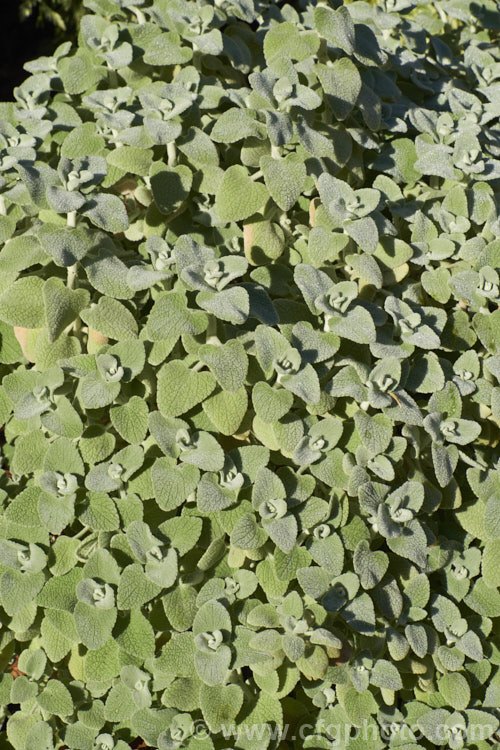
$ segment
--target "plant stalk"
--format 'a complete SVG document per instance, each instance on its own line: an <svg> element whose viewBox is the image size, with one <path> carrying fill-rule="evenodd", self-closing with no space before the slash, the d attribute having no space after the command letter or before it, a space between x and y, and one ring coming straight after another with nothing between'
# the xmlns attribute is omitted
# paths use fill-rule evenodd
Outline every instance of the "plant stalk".
<svg viewBox="0 0 500 750"><path fill-rule="evenodd" d="M77 272L77 264L76 263L67 268L67 288L72 289L75 283ZM77 215L76 211L72 211L67 214L67 226L72 228L76 228Z"/></svg>
<svg viewBox="0 0 500 750"><path fill-rule="evenodd" d="M175 167L177 162L177 154L175 142L172 141L167 144L167 162L169 167Z"/></svg>

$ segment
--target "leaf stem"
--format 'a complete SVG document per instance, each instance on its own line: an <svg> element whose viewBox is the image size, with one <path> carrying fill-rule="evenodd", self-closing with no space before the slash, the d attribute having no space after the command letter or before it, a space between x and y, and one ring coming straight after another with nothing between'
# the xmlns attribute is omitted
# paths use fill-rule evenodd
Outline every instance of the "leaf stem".
<svg viewBox="0 0 500 750"><path fill-rule="evenodd" d="M271 145L271 154L272 158L279 159L281 158L281 151L280 147L273 145Z"/></svg>
<svg viewBox="0 0 500 750"><path fill-rule="evenodd" d="M174 141L170 141L167 145L167 162L169 167L175 167L177 162L177 153L176 146Z"/></svg>
<svg viewBox="0 0 500 750"><path fill-rule="evenodd" d="M75 283L77 272L77 265L76 263L68 267L67 274L67 288L72 289ZM77 215L77 211L72 211L67 214L67 226L72 228L76 228Z"/></svg>
<svg viewBox="0 0 500 750"><path fill-rule="evenodd" d="M69 289L73 289L75 282L77 274L77 265L76 263L71 266L68 267L67 272L67 288Z"/></svg>
<svg viewBox="0 0 500 750"><path fill-rule="evenodd" d="M111 67L109 63L107 64L109 76L109 80L111 88L117 88L118 86L118 78L117 71Z"/></svg>
<svg viewBox="0 0 500 750"><path fill-rule="evenodd" d="M3 195L0 195L0 215L2 216L6 216L7 214L5 202L5 199Z"/></svg>
<svg viewBox="0 0 500 750"><path fill-rule="evenodd" d="M478 468L482 471L488 470L488 466L483 463L481 463L469 456L463 451L459 449L458 452L460 457L463 461L469 465L474 468Z"/></svg>
<svg viewBox="0 0 500 750"><path fill-rule="evenodd" d="M86 532L90 531L90 528L86 526L84 526L79 532L73 535L73 538L77 538L78 539L82 538L85 534Z"/></svg>
<svg viewBox="0 0 500 750"><path fill-rule="evenodd" d="M129 8L136 17L138 25L141 25L146 24L146 18L145 16L137 7L133 6L129 6Z"/></svg>

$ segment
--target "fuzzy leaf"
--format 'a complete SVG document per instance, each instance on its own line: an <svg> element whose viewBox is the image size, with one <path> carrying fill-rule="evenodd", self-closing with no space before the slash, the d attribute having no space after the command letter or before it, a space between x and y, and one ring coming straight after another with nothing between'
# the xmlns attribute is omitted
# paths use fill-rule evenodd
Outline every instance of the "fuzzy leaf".
<svg viewBox="0 0 500 750"><path fill-rule="evenodd" d="M192 372L181 360L174 360L164 365L158 373L158 406L163 415L173 417L181 415L208 397L216 387L216 381L212 374L207 372Z"/></svg>
<svg viewBox="0 0 500 750"><path fill-rule="evenodd" d="M306 168L304 162L298 157L292 154L283 159L277 159L267 156L261 158L260 162L260 166L263 172L266 186L272 198L283 211L288 211L294 206L304 186L306 175Z"/></svg>
<svg viewBox="0 0 500 750"><path fill-rule="evenodd" d="M227 435L232 435L236 433L242 422L247 410L248 402L247 391L241 387L238 391L232 392L221 390L205 399L203 403L203 409L209 418L222 434Z"/></svg>
<svg viewBox="0 0 500 750"><path fill-rule="evenodd" d="M233 221L240 221L247 218L262 209L269 196L266 187L261 183L252 181L244 167L239 165L233 165L226 170L219 188L216 194L215 209L220 220L224 222Z"/></svg>

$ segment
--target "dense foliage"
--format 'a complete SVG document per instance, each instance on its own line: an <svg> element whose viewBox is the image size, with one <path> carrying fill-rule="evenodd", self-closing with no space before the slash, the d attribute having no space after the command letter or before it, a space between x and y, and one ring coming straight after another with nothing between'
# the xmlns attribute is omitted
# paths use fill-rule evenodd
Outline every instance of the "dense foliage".
<svg viewBox="0 0 500 750"><path fill-rule="evenodd" d="M74 32L76 24L82 14L83 10L82 0L21 0L19 8L19 13L22 20L35 16L37 23L53 25L58 32Z"/></svg>
<svg viewBox="0 0 500 750"><path fill-rule="evenodd" d="M263 750L267 748L496 748L500 698L500 484L498 436L500 417L500 48L500 15L494 2L459 0L278 4L264 0L86 0L77 48L67 44L27 66L31 75L0 108L0 424L4 424L0 489L0 576L1 660L7 670L0 682L5 746L21 750L124 750L136 741L161 750Z"/></svg>

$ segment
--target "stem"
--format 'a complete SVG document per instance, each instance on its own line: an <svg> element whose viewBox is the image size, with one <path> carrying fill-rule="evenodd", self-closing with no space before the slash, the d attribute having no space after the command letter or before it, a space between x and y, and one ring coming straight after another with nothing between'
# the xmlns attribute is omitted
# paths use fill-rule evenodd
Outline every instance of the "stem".
<svg viewBox="0 0 500 750"><path fill-rule="evenodd" d="M476 460L470 457L463 451L459 450L458 452L460 457L464 462L471 466L475 468L479 468L481 471L485 471L488 467L484 464L482 464Z"/></svg>
<svg viewBox="0 0 500 750"><path fill-rule="evenodd" d="M290 227L291 222L285 210L280 216L279 220L279 224L283 230L285 234L285 239L289 239L294 235Z"/></svg>
<svg viewBox="0 0 500 750"><path fill-rule="evenodd" d="M448 18L445 12L440 8L438 4L436 4L436 9L444 25L445 24L446 25L448 21Z"/></svg>
<svg viewBox="0 0 500 750"><path fill-rule="evenodd" d="M146 18L144 14L136 7L132 6L128 8L133 12L136 17L137 21L138 24L141 25L146 23Z"/></svg>
<svg viewBox="0 0 500 750"><path fill-rule="evenodd" d="M6 207L5 203L5 199L3 195L1 196L0 197L0 215L5 216L7 215Z"/></svg>
<svg viewBox="0 0 500 750"><path fill-rule="evenodd" d="M273 145L271 147L271 154L272 158L280 159L281 157L281 151L280 147Z"/></svg>
<svg viewBox="0 0 500 750"><path fill-rule="evenodd" d="M74 322L70 324L64 329L63 334L67 335L73 331L73 332L77 333L80 331L81 327L81 320L78 316L74 321ZM71 269L68 269L68 277L69 275L69 270ZM70 288L72 287L67 287Z"/></svg>
<svg viewBox="0 0 500 750"><path fill-rule="evenodd" d="M69 289L73 289L77 274L77 265L76 263L68 267L67 272L67 288Z"/></svg>
<svg viewBox="0 0 500 750"><path fill-rule="evenodd" d="M118 86L118 78L117 71L113 69L109 63L107 63L108 70L109 74L109 80L111 88L117 88Z"/></svg>
<svg viewBox="0 0 500 750"><path fill-rule="evenodd" d="M251 176L251 179L254 181L258 180L263 174L262 170L259 170Z"/></svg>
<svg viewBox="0 0 500 750"><path fill-rule="evenodd" d="M79 532L73 535L73 538L82 538L86 533L86 532L90 531L90 528L85 526L84 526Z"/></svg>
<svg viewBox="0 0 500 750"><path fill-rule="evenodd" d="M197 363L190 368L192 372L197 372L201 370L205 365L205 363L201 361L198 361Z"/></svg>
<svg viewBox="0 0 500 750"><path fill-rule="evenodd" d="M167 144L167 150L168 166L173 167L176 165L177 159L176 146L174 141L172 141Z"/></svg>
<svg viewBox="0 0 500 750"><path fill-rule="evenodd" d="M170 223L187 209L188 205L186 201L168 216L165 218L164 223L165 226L169 224Z"/></svg>
<svg viewBox="0 0 500 750"><path fill-rule="evenodd" d="M217 323L215 318L211 317L206 331L206 344L210 344L220 346L221 342L217 334Z"/></svg>
<svg viewBox="0 0 500 750"><path fill-rule="evenodd" d="M72 289L74 285L77 273L77 265L76 263L68 267L67 274L67 288ZM77 211L72 211L67 214L67 226L72 228L76 228L77 215Z"/></svg>

